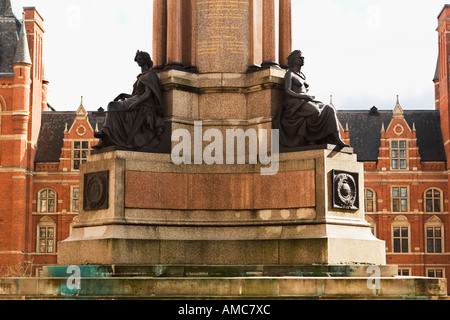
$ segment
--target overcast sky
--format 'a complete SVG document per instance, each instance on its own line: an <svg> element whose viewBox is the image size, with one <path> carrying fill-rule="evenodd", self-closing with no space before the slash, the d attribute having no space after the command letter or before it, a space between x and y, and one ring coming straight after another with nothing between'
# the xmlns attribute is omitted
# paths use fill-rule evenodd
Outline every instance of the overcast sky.
<svg viewBox="0 0 450 320"><path fill-rule="evenodd" d="M393 110L398 94L403 109L434 109L434 90L432 81L436 65L438 48L437 37L437 17L446 1L431 0L292 0L293 48L302 50L306 58L304 71L311 86L311 94L327 103L333 94L333 104L340 110L369 110L373 105L381 109ZM132 86L140 70L134 61L135 50L152 52L152 0L146 0L35 0L11 0L16 16L21 17L22 7L34 6L43 17L45 30L44 46L44 57L47 77L50 81L48 102L58 111L76 110L80 103L80 97L84 95L84 105L90 112L106 105L121 92L131 93Z"/></svg>

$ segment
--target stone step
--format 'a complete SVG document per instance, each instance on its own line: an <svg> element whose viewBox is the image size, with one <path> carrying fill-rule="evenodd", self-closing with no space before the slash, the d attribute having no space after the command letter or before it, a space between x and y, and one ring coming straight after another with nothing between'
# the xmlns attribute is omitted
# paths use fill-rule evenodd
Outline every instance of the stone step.
<svg viewBox="0 0 450 320"><path fill-rule="evenodd" d="M278 265L235 266L221 265L214 266L189 265L185 266L177 265L84 265L78 266L81 278L92 277L201 277L280 277L285 276L308 277L365 277L373 275L384 277L391 277L398 275L398 266L394 265L371 266L365 265L288 265L284 266ZM66 277L74 271L69 271L70 266L45 266L43 275L46 277Z"/></svg>
<svg viewBox="0 0 450 320"><path fill-rule="evenodd" d="M171 277L162 278L148 277L118 277L84 278L77 279L69 277L62 278L0 278L0 299L276 299L385 299L438 299L446 297L446 279L409 277L270 277L185 277L181 278Z"/></svg>

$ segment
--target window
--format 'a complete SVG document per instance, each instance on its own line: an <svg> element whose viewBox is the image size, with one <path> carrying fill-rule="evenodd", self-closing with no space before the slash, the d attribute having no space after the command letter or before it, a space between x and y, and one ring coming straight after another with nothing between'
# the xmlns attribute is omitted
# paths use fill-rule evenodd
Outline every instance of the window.
<svg viewBox="0 0 450 320"><path fill-rule="evenodd" d="M427 252L430 253L442 253L442 231L441 227L426 227L426 234Z"/></svg>
<svg viewBox="0 0 450 320"><path fill-rule="evenodd" d="M56 225L54 221L50 218L46 216L40 220L37 226L37 253L55 253L55 245Z"/></svg>
<svg viewBox="0 0 450 320"><path fill-rule="evenodd" d="M432 188L434 189L430 189L425 192L425 211L428 212L441 212L441 192L437 189Z"/></svg>
<svg viewBox="0 0 450 320"><path fill-rule="evenodd" d="M39 242L39 248L38 253L54 253L54 227L39 227L39 239L38 244Z"/></svg>
<svg viewBox="0 0 450 320"><path fill-rule="evenodd" d="M89 149L89 142L87 141L74 141L73 144L73 170L79 170L80 168L81 163L85 163L87 160Z"/></svg>
<svg viewBox="0 0 450 320"><path fill-rule="evenodd" d="M365 211L368 212L375 212L375 193L374 191L369 189L365 189Z"/></svg>
<svg viewBox="0 0 450 320"><path fill-rule="evenodd" d="M79 212L79 187L73 187L72 190L72 212Z"/></svg>
<svg viewBox="0 0 450 320"><path fill-rule="evenodd" d="M391 144L391 169L398 170L403 169L407 169L407 154L406 141L402 140L403 141L392 141Z"/></svg>
<svg viewBox="0 0 450 320"><path fill-rule="evenodd" d="M444 270L442 269L428 269L427 271L427 275L428 277L437 278L444 278Z"/></svg>
<svg viewBox="0 0 450 320"><path fill-rule="evenodd" d="M424 225L426 253L441 253L445 252L445 248L444 244L445 234L444 224L442 220L438 216L434 215L425 221Z"/></svg>
<svg viewBox="0 0 450 320"><path fill-rule="evenodd" d="M408 188L406 187L393 187L392 190L392 208L393 212L407 212L408 210Z"/></svg>
<svg viewBox="0 0 450 320"><path fill-rule="evenodd" d="M410 245L409 240L410 242L410 225L409 221L407 217L402 215L400 215L395 217L392 223L392 253L408 253Z"/></svg>
<svg viewBox="0 0 450 320"><path fill-rule="evenodd" d="M41 190L38 194L38 212L43 213L52 213L56 212L56 193L54 190L46 188L46 189Z"/></svg>
<svg viewBox="0 0 450 320"><path fill-rule="evenodd" d="M401 276L410 276L410 270L408 269L398 269L398 275Z"/></svg>
<svg viewBox="0 0 450 320"><path fill-rule="evenodd" d="M393 230L393 248L395 253L408 253L409 251L409 227L394 227Z"/></svg>

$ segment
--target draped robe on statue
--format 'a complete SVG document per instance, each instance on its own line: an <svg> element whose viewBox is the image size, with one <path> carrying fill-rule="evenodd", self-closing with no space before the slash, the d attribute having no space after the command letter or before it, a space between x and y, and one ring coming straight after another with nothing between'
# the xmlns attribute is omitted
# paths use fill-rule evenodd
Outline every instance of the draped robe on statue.
<svg viewBox="0 0 450 320"><path fill-rule="evenodd" d="M164 106L162 100L160 81L155 72L150 70L139 75L137 80L133 87L133 93L130 97L122 101L117 101L111 102L108 106L108 113L106 122L102 129L102 140L105 145L112 145L128 149L155 148L160 142L160 136L163 134L164 124L163 118L164 114ZM130 110L128 107L141 98L148 90L152 91L150 97Z"/></svg>
<svg viewBox="0 0 450 320"><path fill-rule="evenodd" d="M313 143L321 144L323 143L334 143L333 134L339 131L338 121L335 110L333 106L326 105L319 101L313 100L311 101L287 94L277 116L274 118L274 129L279 129L280 144L285 147L293 147L306 146ZM286 75L285 80L289 76L292 80L290 88L294 93L306 95L308 87L303 74L291 70L287 71L295 74Z"/></svg>

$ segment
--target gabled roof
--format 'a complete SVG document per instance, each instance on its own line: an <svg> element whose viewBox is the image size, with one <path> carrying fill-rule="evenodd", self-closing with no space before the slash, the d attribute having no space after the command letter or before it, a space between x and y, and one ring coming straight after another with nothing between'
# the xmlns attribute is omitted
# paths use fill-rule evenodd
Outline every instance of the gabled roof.
<svg viewBox="0 0 450 320"><path fill-rule="evenodd" d="M382 127L387 128L392 119L393 115L393 111L381 111L374 108L369 111L350 111L346 110L338 111L338 118L344 129L348 123L350 143L358 157L358 161L377 161L379 151ZM421 161L446 161L446 157L441 127L439 110L419 110L415 111L403 110L404 117L410 128L415 127Z"/></svg>
<svg viewBox="0 0 450 320"><path fill-rule="evenodd" d="M358 157L358 161L377 161L380 144L382 126L386 127L390 123L392 116L392 111L385 111L381 112L377 110L367 111L349 111L338 111L338 118L344 129L348 123L350 143Z"/></svg>
<svg viewBox="0 0 450 320"><path fill-rule="evenodd" d="M76 116L75 112L42 112L41 128L40 130L35 157L35 162L59 162L63 142L65 125L67 122L70 126L72 124Z"/></svg>
<svg viewBox="0 0 450 320"><path fill-rule="evenodd" d="M41 127L38 140L35 158L35 163L46 162L59 162L60 157L63 144L64 134L66 122L70 129L78 113L71 112L43 111L42 114ZM98 113L88 112L88 120L92 127L101 129L104 122L105 113Z"/></svg>
<svg viewBox="0 0 450 320"><path fill-rule="evenodd" d="M441 127L440 114L438 110L416 111L411 110L404 113L405 119L411 128L415 125L417 138L417 143L419 148L419 152L421 157L421 161L447 161Z"/></svg>
<svg viewBox="0 0 450 320"><path fill-rule="evenodd" d="M387 128L393 117L393 112L379 110L373 107L370 111L338 110L338 118L341 124L344 128L348 125L351 145L358 157L358 161L377 161L379 151L382 127ZM446 161L445 150L442 135L440 119L440 115L438 110L419 110L415 111L403 110L404 117L410 128L415 128L421 161ZM66 124L70 127L76 119L77 112L66 112L46 111L42 113L41 129L38 141L35 162L59 162L61 151L63 144L64 132ZM88 120L92 127L101 130L105 119L105 113L92 112L88 112Z"/></svg>

